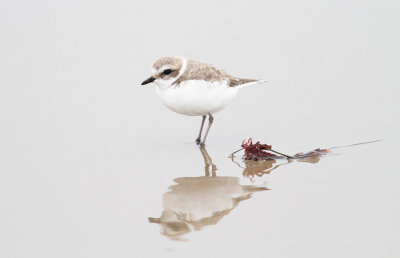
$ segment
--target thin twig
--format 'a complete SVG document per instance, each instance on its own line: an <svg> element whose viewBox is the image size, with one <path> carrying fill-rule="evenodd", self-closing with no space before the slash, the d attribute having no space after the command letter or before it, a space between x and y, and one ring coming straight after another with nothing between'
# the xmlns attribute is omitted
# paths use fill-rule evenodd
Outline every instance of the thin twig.
<svg viewBox="0 0 400 258"><path fill-rule="evenodd" d="M244 149L245 148L242 148L240 149L236 151L235 151L228 156L229 157L233 157L234 154Z"/></svg>
<svg viewBox="0 0 400 258"><path fill-rule="evenodd" d="M381 141L383 141L383 139L380 139L372 141L358 143L354 144L347 145L337 146L329 148L331 151L331 149L342 148L355 146L360 145L373 143Z"/></svg>
<svg viewBox="0 0 400 258"><path fill-rule="evenodd" d="M277 151L273 150L269 148L265 148L270 151L278 154L287 157L285 158L293 159L294 157L281 153Z"/></svg>
<svg viewBox="0 0 400 258"><path fill-rule="evenodd" d="M271 149L269 148L265 148L265 149L280 155L290 159L293 159L294 157L287 155ZM246 148L242 148L240 149L236 151L235 151L228 156L229 157L233 157L234 154L240 151L245 149Z"/></svg>

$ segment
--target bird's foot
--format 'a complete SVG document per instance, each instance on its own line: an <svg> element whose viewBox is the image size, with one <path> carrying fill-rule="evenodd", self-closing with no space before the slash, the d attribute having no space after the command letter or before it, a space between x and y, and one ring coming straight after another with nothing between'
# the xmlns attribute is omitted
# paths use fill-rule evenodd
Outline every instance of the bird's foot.
<svg viewBox="0 0 400 258"><path fill-rule="evenodd" d="M195 141L197 145L200 145L201 141L200 137L199 139L198 137Z"/></svg>

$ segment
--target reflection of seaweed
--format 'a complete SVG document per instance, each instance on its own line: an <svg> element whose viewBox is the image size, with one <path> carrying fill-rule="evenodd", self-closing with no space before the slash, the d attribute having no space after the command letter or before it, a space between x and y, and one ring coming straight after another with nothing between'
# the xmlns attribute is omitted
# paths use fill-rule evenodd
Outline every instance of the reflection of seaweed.
<svg viewBox="0 0 400 258"><path fill-rule="evenodd" d="M286 165L296 160L301 162L316 163L320 160L320 157L328 153L330 151L327 149L316 149L312 151L305 153L298 153L292 156L287 155L272 149L271 145L263 144L259 142L253 143L251 138L247 141L243 141L241 145L242 149L236 151L230 155L233 162L243 169L243 175L248 178L253 182L255 181L255 176L261 177L266 174L268 174L272 171L283 165ZM242 158L245 165L244 167L234 160L234 154L244 149L244 154ZM277 160L281 160L281 163L277 164Z"/></svg>
<svg viewBox="0 0 400 258"><path fill-rule="evenodd" d="M247 142L243 141L241 145L242 149L236 151L230 155L231 160L243 170L243 176L248 177L253 183L255 180L255 176L261 177L266 174L268 174L272 171L283 165L286 165L294 161L311 163L314 164L319 162L320 158L330 152L332 149L348 147L364 144L374 143L381 140L373 141L329 148L330 149L320 149L320 148L304 153L300 152L292 156L287 155L271 149L271 145L264 144L260 144L260 142L253 143L251 137ZM244 149L244 154L242 158L245 168L233 159L235 158L234 154ZM278 160L283 162L276 164Z"/></svg>
<svg viewBox="0 0 400 258"><path fill-rule="evenodd" d="M295 160L293 159L281 159L282 163L277 163L277 159L255 160L247 160L243 159L244 167L237 162L234 158L234 156L231 156L231 160L238 166L243 169L242 176L249 178L250 181L253 182L255 181L255 176L261 177L264 175L269 174L274 170L281 166L286 165L291 163ZM316 163L320 160L319 156L305 156L307 157L295 159L297 161L302 162L312 163Z"/></svg>
<svg viewBox="0 0 400 258"><path fill-rule="evenodd" d="M229 214L241 201L249 199L254 192L268 190L265 186L241 185L238 177L223 177L215 175L217 168L204 147L200 149L205 165L205 176L195 177L183 177L174 179L175 184L170 186L168 191L163 196L163 212L159 218L149 218L149 222L161 225L161 233L173 240L181 240L180 237L193 231L200 230L206 226L215 225L225 216Z"/></svg>
<svg viewBox="0 0 400 258"><path fill-rule="evenodd" d="M255 180L255 176L261 177L266 174L270 174L271 172L272 171L283 165L284 165L288 164L292 162L292 160L288 160L287 159L285 163L282 163L276 164L277 161L273 159L261 160L256 161L252 160L243 160L245 167L241 165L236 161L235 160L233 156L231 158L232 162L233 162L243 169L243 173L242 171L243 176L249 178L253 183Z"/></svg>

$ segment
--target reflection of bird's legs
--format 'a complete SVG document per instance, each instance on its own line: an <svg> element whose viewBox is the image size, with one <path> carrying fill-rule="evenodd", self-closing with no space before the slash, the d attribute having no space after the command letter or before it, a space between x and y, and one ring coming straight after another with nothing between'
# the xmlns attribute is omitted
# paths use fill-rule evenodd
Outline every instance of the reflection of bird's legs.
<svg viewBox="0 0 400 258"><path fill-rule="evenodd" d="M201 153L203 157L205 165L205 176L210 176L210 172L209 169L211 165L211 172L212 176L216 176L216 172L217 168L215 164L213 163L211 158L206 150L206 149L204 146L200 148Z"/></svg>
<svg viewBox="0 0 400 258"><path fill-rule="evenodd" d="M199 134L196 140L196 144L199 145L201 141L201 136L204 124L206 117L206 115L204 115L203 117L202 115L202 120L200 129Z"/></svg>
<svg viewBox="0 0 400 258"><path fill-rule="evenodd" d="M209 118L209 121L207 129L202 142L201 143L202 146L206 145L205 144L206 139L209 132L211 126L214 120L213 115L212 117L211 113L208 114Z"/></svg>

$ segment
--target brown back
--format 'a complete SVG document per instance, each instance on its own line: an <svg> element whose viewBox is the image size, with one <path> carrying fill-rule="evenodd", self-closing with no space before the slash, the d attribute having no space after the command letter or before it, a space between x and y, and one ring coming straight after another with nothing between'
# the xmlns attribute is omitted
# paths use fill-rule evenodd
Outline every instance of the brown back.
<svg viewBox="0 0 400 258"><path fill-rule="evenodd" d="M210 64L205 63L200 61L192 60L187 60L187 67L186 71L182 74L180 78L174 82L175 86L186 80L203 80L209 82L218 82L227 81L229 86L233 87L241 85L247 83L259 81L255 79L247 79L237 78L232 76L223 70L216 67Z"/></svg>

